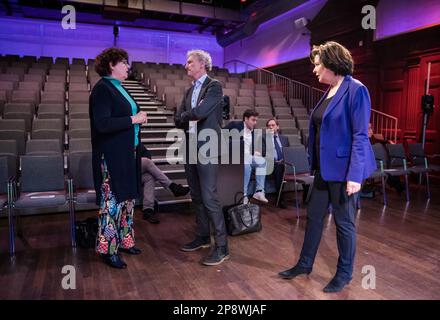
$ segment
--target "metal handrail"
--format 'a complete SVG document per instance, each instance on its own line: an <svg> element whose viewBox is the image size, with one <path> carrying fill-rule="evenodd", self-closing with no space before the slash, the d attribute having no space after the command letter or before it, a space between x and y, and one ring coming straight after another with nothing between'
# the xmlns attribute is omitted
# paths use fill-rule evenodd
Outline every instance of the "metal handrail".
<svg viewBox="0 0 440 320"><path fill-rule="evenodd" d="M226 68L232 64L232 68L227 68L231 71L242 74L244 77L253 79L255 83L262 84L266 84L270 90L277 90L281 91L290 103L290 99L300 99L309 112L316 106L325 91L275 73L273 72L236 59L224 62L224 67ZM373 133L382 134L385 140L397 143L397 127L398 119L388 114L382 112L375 109L371 109L370 121L372 124Z"/></svg>
<svg viewBox="0 0 440 320"><path fill-rule="evenodd" d="M263 68L260 68L251 64L235 59L236 60L231 60L224 63L224 67L232 66L228 69L236 73L242 73L247 78L252 78L256 84L266 84L271 91L282 91L287 100L290 102L290 99L300 99L309 112L318 102L324 93L325 91L295 80L293 80Z"/></svg>
<svg viewBox="0 0 440 320"><path fill-rule="evenodd" d="M373 132L376 134L382 134L385 141L390 141L397 144L398 122L398 118L377 110L375 109L371 109L371 115L370 120L372 127Z"/></svg>

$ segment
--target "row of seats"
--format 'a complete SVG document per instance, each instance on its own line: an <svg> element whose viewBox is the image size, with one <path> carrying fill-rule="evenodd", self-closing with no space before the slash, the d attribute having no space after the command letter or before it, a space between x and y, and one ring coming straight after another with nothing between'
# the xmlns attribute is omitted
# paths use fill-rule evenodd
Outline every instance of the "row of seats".
<svg viewBox="0 0 440 320"><path fill-rule="evenodd" d="M54 207L62 208L70 213L70 237L72 246L76 247L75 226L75 209L77 205L95 206L95 194L92 170L92 154L88 151L70 152L68 159L68 167L65 171L63 154L24 155L20 157L21 170L20 183L16 182L17 175L11 170L10 157L0 155L0 204L2 208L7 206L9 221L9 251L11 256L15 254L14 213L16 209L21 210Z"/></svg>
<svg viewBox="0 0 440 320"><path fill-rule="evenodd" d="M83 93L77 96L72 94L73 98L67 105L62 99L52 100L38 104L35 108L36 101L28 100L24 99L23 101L33 101L31 102L18 102L6 103L2 111L1 118L4 119L20 119L24 120L26 132L29 132L33 126L33 121L40 119L60 119L64 125L69 123L68 119L89 119L89 104L88 106L89 92Z"/></svg>
<svg viewBox="0 0 440 320"><path fill-rule="evenodd" d="M381 178L382 182L383 197L383 201L386 206L387 200L385 188L385 181L389 176L394 177L404 177L405 183L405 196L408 203L410 201L409 184L409 175L412 174L425 175L427 197L431 198L429 179L429 173L433 171L440 171L440 166L436 165L430 165L429 161L424 152L422 144L418 143L408 144L408 154L405 150L403 144L388 144L376 143L372 146L378 169L371 175L370 179Z"/></svg>
<svg viewBox="0 0 440 320"><path fill-rule="evenodd" d="M2 66L0 61L0 68L1 74L11 74L15 75L14 78L18 78L19 81L23 81L26 75L49 75L54 78L66 80L68 82L75 82L75 77L82 77L86 76L88 71L93 71L93 68L89 68L80 65L68 66L60 64L55 64L51 65L39 63L34 63L29 67L26 65L22 65L13 67L9 67L4 65Z"/></svg>
<svg viewBox="0 0 440 320"><path fill-rule="evenodd" d="M8 54L0 57L0 63L8 63L10 66L14 63L23 63L29 65L36 63L52 64L77 65L86 65L85 59L81 58L73 58L71 64L68 57L57 57L54 61L53 57L43 56L39 57L26 55L22 57L15 55ZM94 59L88 59L86 64L90 66L94 64Z"/></svg>
<svg viewBox="0 0 440 320"><path fill-rule="evenodd" d="M90 121L87 119L70 119L66 130L64 123L61 119L37 119L33 122L31 131L29 133L26 129L25 121L22 119L0 119L0 141L5 140L11 140L15 142L17 153L19 155L25 154L28 150L27 145L30 141L37 140L56 140L59 148L64 149L70 149L72 139L86 139L90 141L91 134L90 131ZM4 150L7 154L10 151L0 149L0 155Z"/></svg>
<svg viewBox="0 0 440 320"><path fill-rule="evenodd" d="M40 103L53 104L64 104L66 100L70 104L80 103L81 104L88 103L89 97L90 94L88 90L78 91L67 91L63 90L55 91L43 91L41 94L40 91L20 90L13 90L11 96L9 100L6 94L4 95L5 99L0 107L2 109L9 103L13 104L27 103L31 105L35 111L37 107Z"/></svg>
<svg viewBox="0 0 440 320"><path fill-rule="evenodd" d="M151 73L163 71L181 71L185 72L185 68L183 64L174 64L162 63L144 62L135 61L131 64L135 72L136 71L138 74L145 73ZM229 74L228 69L216 66L212 66L212 72L220 76L228 76Z"/></svg>

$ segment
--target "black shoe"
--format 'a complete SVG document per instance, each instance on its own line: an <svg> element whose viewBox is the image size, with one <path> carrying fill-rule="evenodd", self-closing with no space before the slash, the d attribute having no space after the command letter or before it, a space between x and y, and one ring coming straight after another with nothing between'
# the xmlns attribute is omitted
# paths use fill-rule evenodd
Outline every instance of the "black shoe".
<svg viewBox="0 0 440 320"><path fill-rule="evenodd" d="M177 197L184 196L188 194L190 190L189 187L185 187L180 184L177 184L173 182L173 183L170 184L169 188L172 192L175 197Z"/></svg>
<svg viewBox="0 0 440 320"><path fill-rule="evenodd" d="M216 246L207 257L204 258L202 262L203 265L212 266L221 264L224 261L229 259L229 253L228 246Z"/></svg>
<svg viewBox="0 0 440 320"><path fill-rule="evenodd" d="M127 266L127 264L120 258L118 254L115 254L111 255L103 255L104 259L105 262L110 266L114 268L121 269L125 269Z"/></svg>
<svg viewBox="0 0 440 320"><path fill-rule="evenodd" d="M205 238L197 237L191 242L186 244L180 248L182 251L189 252L195 251L202 248L206 248L210 247L211 243L210 242L210 238Z"/></svg>
<svg viewBox="0 0 440 320"><path fill-rule="evenodd" d="M153 224L157 224L161 222L160 221L157 216L155 210L151 208L146 208L148 209L143 210L143 219L148 221Z"/></svg>
<svg viewBox="0 0 440 320"><path fill-rule="evenodd" d="M142 252L141 251L140 249L135 247L132 247L128 249L123 248L119 248L119 251L125 253L133 255L138 255Z"/></svg>
<svg viewBox="0 0 440 320"><path fill-rule="evenodd" d="M299 275L303 274L307 274L307 275L311 273L312 269L301 267L297 265L296 265L290 269L283 271L277 274L280 276L284 279L291 279L296 277Z"/></svg>
<svg viewBox="0 0 440 320"><path fill-rule="evenodd" d="M345 279L335 276L327 285L323 290L326 293L331 293L340 292L346 285L350 283L351 279Z"/></svg>

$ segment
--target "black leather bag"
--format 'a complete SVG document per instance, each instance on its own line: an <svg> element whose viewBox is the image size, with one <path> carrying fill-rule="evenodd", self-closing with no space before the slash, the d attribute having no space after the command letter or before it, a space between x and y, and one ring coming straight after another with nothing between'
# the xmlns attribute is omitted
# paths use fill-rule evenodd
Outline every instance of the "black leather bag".
<svg viewBox="0 0 440 320"><path fill-rule="evenodd" d="M230 236L235 236L260 231L262 228L260 210L259 206L255 204L249 202L248 204L241 204L243 197L237 203L237 196L241 193L237 193L234 200L234 205L223 207L224 214L227 231Z"/></svg>
<svg viewBox="0 0 440 320"><path fill-rule="evenodd" d="M77 245L82 248L94 248L96 245L96 240L98 229L98 218L87 218L86 220L80 221L75 221L75 229Z"/></svg>

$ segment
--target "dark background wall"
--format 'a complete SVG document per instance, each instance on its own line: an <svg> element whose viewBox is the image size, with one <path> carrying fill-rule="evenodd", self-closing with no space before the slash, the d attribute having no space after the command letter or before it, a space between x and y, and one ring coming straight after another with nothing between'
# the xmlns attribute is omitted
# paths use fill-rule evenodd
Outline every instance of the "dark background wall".
<svg viewBox="0 0 440 320"><path fill-rule="evenodd" d="M351 51L355 64L354 77L363 82L369 88L373 108L397 117L399 130L398 137L402 143L420 141L422 126L421 97L424 93L424 88L428 65L431 61L430 93L435 96L435 105L439 106L440 98L440 26L434 26L374 41L374 30L363 30L360 22L363 16L360 9L366 4L377 5L378 1L350 1L342 0L334 1L330 0L308 26L311 33L311 44L320 44L329 40L338 41ZM272 71L323 89L312 73L313 68L309 60L305 58L268 68ZM440 111L437 106L429 122L426 147L427 153L440 153Z"/></svg>

